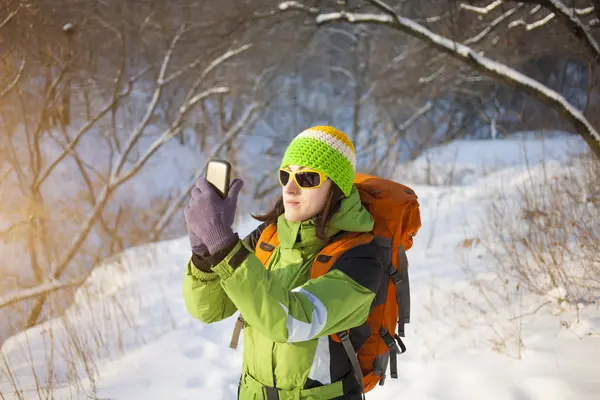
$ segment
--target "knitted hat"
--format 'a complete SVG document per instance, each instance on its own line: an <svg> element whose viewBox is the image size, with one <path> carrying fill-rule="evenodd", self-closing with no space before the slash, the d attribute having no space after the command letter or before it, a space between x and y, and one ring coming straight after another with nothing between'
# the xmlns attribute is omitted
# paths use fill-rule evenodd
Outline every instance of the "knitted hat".
<svg viewBox="0 0 600 400"><path fill-rule="evenodd" d="M284 168L290 165L297 165L312 168L324 173L341 189L345 196L349 195L352 189L355 174L356 156L354 146L349 138L342 132L330 126L315 126L304 131L294 138L286 150L280 167Z"/></svg>

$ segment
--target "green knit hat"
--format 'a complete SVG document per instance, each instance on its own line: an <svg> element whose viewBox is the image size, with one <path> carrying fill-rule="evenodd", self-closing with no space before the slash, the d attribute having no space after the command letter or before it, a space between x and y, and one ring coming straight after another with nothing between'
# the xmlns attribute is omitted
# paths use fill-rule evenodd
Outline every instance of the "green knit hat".
<svg viewBox="0 0 600 400"><path fill-rule="evenodd" d="M287 148L280 166L282 168L292 165L297 165L312 168L324 173L341 189L345 196L349 195L352 189L355 174L356 156L354 146L346 134L330 126L317 126L308 129L296 136Z"/></svg>

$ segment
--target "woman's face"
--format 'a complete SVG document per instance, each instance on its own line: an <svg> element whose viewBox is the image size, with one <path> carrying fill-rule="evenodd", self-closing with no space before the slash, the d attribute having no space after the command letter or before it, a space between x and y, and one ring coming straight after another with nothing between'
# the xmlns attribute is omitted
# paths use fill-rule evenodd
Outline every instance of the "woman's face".
<svg viewBox="0 0 600 400"><path fill-rule="evenodd" d="M301 222L309 219L323 210L325 206L331 186L331 180L327 179L317 188L302 188L297 185L294 179L290 177L289 181L282 189L282 193L285 212L285 217L288 221L295 222ZM295 165L290 165L284 169L295 172L310 168L307 168Z"/></svg>

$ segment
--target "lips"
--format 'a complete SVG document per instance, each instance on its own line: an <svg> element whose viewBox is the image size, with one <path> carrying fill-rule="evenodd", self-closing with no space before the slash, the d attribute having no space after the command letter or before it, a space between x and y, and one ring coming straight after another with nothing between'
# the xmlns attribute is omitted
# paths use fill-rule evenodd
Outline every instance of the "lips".
<svg viewBox="0 0 600 400"><path fill-rule="evenodd" d="M301 203L294 201L287 201L286 200L285 205L291 207L295 207L299 205Z"/></svg>

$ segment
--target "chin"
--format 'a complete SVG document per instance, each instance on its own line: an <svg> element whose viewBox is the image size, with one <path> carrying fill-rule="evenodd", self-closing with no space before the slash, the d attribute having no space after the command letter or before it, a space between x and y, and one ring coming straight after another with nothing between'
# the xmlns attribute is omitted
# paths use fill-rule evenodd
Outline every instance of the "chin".
<svg viewBox="0 0 600 400"><path fill-rule="evenodd" d="M302 222L303 220L303 219L300 214L285 212L284 215L285 219L291 222Z"/></svg>

